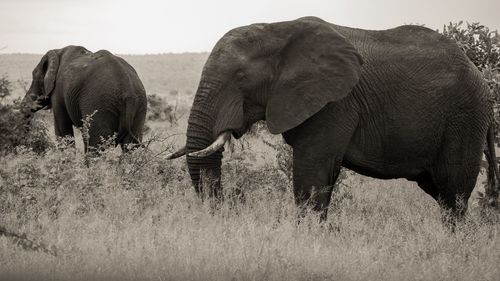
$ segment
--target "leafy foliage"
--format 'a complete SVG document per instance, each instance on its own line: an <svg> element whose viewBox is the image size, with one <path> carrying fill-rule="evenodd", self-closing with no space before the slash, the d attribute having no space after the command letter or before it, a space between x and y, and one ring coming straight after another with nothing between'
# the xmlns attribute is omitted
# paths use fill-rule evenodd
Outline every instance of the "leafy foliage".
<svg viewBox="0 0 500 281"><path fill-rule="evenodd" d="M21 105L17 102L13 104L11 103L5 102L5 98L10 97L12 87L11 83L5 75L0 78L0 154L4 154L10 152L14 152L20 146L25 146L37 153L41 153L47 150L52 144L48 135L48 129L42 121L35 119L27 120L19 111ZM26 107L31 105L22 105Z"/></svg>
<svg viewBox="0 0 500 281"><path fill-rule="evenodd" d="M489 67L497 68L500 67L500 38L497 31L490 31L489 28L478 23L468 23L466 28L462 27L463 22L461 21L457 23L449 23L449 25L443 27L443 35L456 41L458 45L465 53L469 58L481 71Z"/></svg>

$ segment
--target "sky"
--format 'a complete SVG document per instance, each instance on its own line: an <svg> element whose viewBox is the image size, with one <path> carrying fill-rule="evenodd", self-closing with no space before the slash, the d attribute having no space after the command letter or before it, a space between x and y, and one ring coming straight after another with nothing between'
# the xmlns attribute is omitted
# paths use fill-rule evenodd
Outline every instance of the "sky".
<svg viewBox="0 0 500 281"><path fill-rule="evenodd" d="M500 30L500 0L348 0L204 0L142 0L138 1L120 0L0 0L0 53L45 53L48 49L60 48L70 44L83 46L92 51L103 49L120 54L143 54L193 52L210 51L220 37L229 30L233 28L258 22L270 22L290 20L305 16L317 16L335 24L367 29L385 29L404 24L422 24L433 29L442 29L443 25L451 21L480 22L494 30Z"/></svg>

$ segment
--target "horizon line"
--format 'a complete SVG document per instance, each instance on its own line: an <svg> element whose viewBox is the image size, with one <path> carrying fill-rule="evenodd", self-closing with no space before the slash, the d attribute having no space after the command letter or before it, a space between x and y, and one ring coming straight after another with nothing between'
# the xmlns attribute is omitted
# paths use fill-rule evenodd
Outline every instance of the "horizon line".
<svg viewBox="0 0 500 281"><path fill-rule="evenodd" d="M150 53L111 53L115 55L133 56L150 55L150 56L159 55L173 55L194 54L204 54L212 52L210 51L186 51L182 52L170 52ZM20 52L4 53L0 52L0 55L43 55L46 53L38 53L24 52ZM96 51L105 50L107 49L101 49Z"/></svg>

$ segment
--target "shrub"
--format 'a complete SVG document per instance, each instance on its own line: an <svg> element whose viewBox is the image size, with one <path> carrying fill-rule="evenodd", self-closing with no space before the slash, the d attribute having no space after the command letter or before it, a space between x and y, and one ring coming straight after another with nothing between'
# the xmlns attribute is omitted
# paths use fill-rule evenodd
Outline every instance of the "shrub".
<svg viewBox="0 0 500 281"><path fill-rule="evenodd" d="M10 95L12 88L11 82L9 81L7 76L6 75L2 75L4 76L0 77L0 101L2 101L7 97Z"/></svg>
<svg viewBox="0 0 500 281"><path fill-rule="evenodd" d="M155 94L151 94L147 96L148 104L147 120L152 121L168 121L171 126L176 125L179 118L177 118L176 113L176 108L168 104L164 98L159 96Z"/></svg>
<svg viewBox="0 0 500 281"><path fill-rule="evenodd" d="M0 78L0 155L11 152L15 152L16 148L20 146L25 146L37 153L41 153L47 150L52 144L48 136L48 129L42 121L35 119L28 121L19 111L21 106L19 102L13 103L15 104L5 102L5 98L10 97L12 86L6 75L5 75Z"/></svg>

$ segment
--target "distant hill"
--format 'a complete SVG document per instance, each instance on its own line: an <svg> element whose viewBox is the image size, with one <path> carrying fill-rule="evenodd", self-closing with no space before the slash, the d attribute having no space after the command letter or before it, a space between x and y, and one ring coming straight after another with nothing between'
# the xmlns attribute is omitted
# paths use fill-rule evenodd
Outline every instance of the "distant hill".
<svg viewBox="0 0 500 281"><path fill-rule="evenodd" d="M166 95L172 91L177 91L184 99L186 94L195 92L199 81L202 68L207 58L209 53L186 53L182 54L135 55L119 55L132 65L138 73L145 87L148 94L155 94ZM43 55L35 54L2 54L0 57L0 75L4 74L8 74L9 80L13 81L16 88L13 94L22 96L23 92L16 82L19 79L23 79L29 83L31 82L31 72Z"/></svg>

